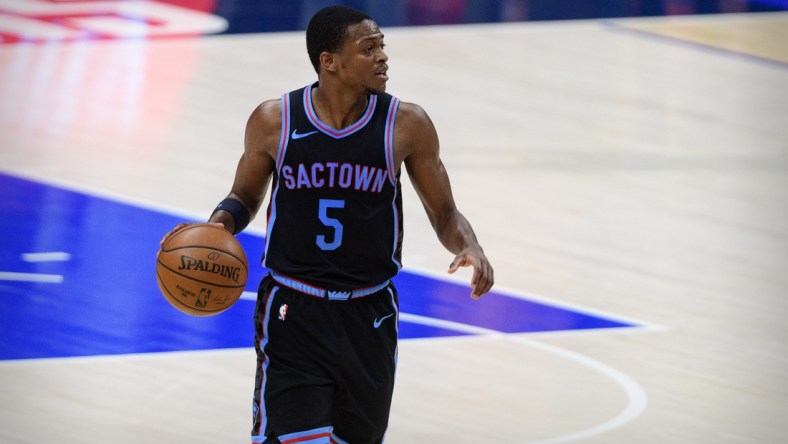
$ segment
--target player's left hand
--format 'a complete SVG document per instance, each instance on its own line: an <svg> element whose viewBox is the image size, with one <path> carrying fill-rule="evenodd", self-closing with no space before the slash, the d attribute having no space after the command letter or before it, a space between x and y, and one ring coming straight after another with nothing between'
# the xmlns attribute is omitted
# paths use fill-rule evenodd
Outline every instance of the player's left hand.
<svg viewBox="0 0 788 444"><path fill-rule="evenodd" d="M474 271L470 284L472 288L471 297L474 299L478 299L492 288L494 281L494 274L493 269L486 256L480 247L476 246L465 249L458 254L450 265L448 272L451 274L455 272L461 267L473 267Z"/></svg>

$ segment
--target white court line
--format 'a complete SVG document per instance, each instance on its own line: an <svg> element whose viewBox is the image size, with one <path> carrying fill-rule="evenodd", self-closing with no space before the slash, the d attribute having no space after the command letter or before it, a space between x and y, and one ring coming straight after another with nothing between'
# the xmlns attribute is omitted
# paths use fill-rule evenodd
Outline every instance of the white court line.
<svg viewBox="0 0 788 444"><path fill-rule="evenodd" d="M58 262L69 261L71 258L71 254L64 252L42 252L38 253L25 253L21 255L23 261L28 262Z"/></svg>
<svg viewBox="0 0 788 444"><path fill-rule="evenodd" d="M607 421L583 430L550 438L527 442L522 444L555 444L571 442L603 434L622 426L638 417L647 407L647 394L637 382L625 374L607 365L579 353L529 339L519 334L507 334L499 331L456 322L399 312L399 320L476 335L467 339L485 337L515 342L525 346L556 355L596 371L609 378L625 392L628 399L627 405L619 414ZM93 356L0 361L0 366L57 360L63 361L93 359L112 360L143 357L148 358L196 354L236 352L247 353L250 348L191 351L181 351L100 356ZM247 291L241 295L241 299L256 300L256 293ZM1 279L4 273L0 273Z"/></svg>
<svg viewBox="0 0 788 444"><path fill-rule="evenodd" d="M626 394L628 399L627 405L619 414L607 421L581 431L555 437L534 441L530 441L524 444L556 444L580 440L603 434L621 427L639 416L646 408L648 401L646 392L634 379L614 368L579 353L539 342L519 336L513 336L505 335L506 339L521 343L527 346L554 354L590 368L606 376L622 388Z"/></svg>
<svg viewBox="0 0 788 444"><path fill-rule="evenodd" d="M505 287L497 284L493 289L496 295L537 303L567 310L583 314L631 324L637 324L632 327L624 327L632 329L646 329L652 331L664 331L669 329L661 325L626 316L622 316L618 314L594 308L590 308L545 296L534 293L528 293L515 289ZM468 286L467 278L418 268L406 267L404 271L422 276L460 285Z"/></svg>
<svg viewBox="0 0 788 444"><path fill-rule="evenodd" d="M607 421L587 429L568 434L536 441L530 441L524 444L554 444L570 442L603 434L620 427L636 418L645 410L647 403L647 395L641 386L634 380L625 374L605 364L578 353L532 340L519 335L509 335L496 330L473 326L460 323L404 313L400 313L400 319L409 322L458 331L458 332L497 337L495 338L511 341L565 358L592 369L602 374L610 379L623 389L628 399L627 405L618 415Z"/></svg>
<svg viewBox="0 0 788 444"><path fill-rule="evenodd" d="M597 371L611 379L627 393L628 403L624 410L610 420L590 428L573 433L543 440L529 442L524 444L555 444L568 442L599 435L620 427L640 415L646 408L647 396L639 384L628 376L613 368L578 353L528 339L520 335L508 335L498 331L447 321L404 313L400 313L400 319L409 322L419 323L477 335L492 336L505 340L515 341L523 345L558 355ZM9 174L68 189L164 213L181 217L197 217L192 214L179 211L151 202L110 193L94 188L68 182L56 181L32 175L26 175L15 172ZM539 300L555 306L572 307L573 310L627 321L616 315L607 316L596 310L585 309L531 294L523 295L518 292L505 292L505 296ZM0 272L0 280L26 280L38 282L62 282L63 277L58 275L40 275ZM431 276L438 276L436 272L409 268L405 271ZM256 292L243 292L241 299L256 300ZM262 229L254 230L246 229L246 233L259 236L263 235ZM441 276L439 279L460 283L460 278ZM657 328L661 327L635 320L634 323Z"/></svg>
<svg viewBox="0 0 788 444"><path fill-rule="evenodd" d="M63 275L46 274L28 273L5 272L0 272L0 281L21 281L26 282L49 283L63 283Z"/></svg>
<svg viewBox="0 0 788 444"><path fill-rule="evenodd" d="M526 338L522 335L511 335L499 331L451 321L400 312L399 317L401 321L452 330L469 334L485 336L515 342L525 346L556 355L596 371L610 379L624 391L628 399L627 405L619 414L607 421L584 430L568 434L536 441L531 441L523 444L555 444L575 441L603 434L620 427L638 417L645 409L647 405L647 396L643 388L632 378L616 369L579 353ZM240 298L253 300L257 298L255 292L244 292Z"/></svg>

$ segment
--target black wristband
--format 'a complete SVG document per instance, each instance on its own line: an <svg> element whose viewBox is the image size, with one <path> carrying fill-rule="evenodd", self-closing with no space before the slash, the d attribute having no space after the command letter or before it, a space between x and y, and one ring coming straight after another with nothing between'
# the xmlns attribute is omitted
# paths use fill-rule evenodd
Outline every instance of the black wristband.
<svg viewBox="0 0 788 444"><path fill-rule="evenodd" d="M218 204L213 213L220 210L230 213L234 221L234 235L237 234L247 227L250 221L250 215L248 210L244 204L236 199L230 198L226 198Z"/></svg>

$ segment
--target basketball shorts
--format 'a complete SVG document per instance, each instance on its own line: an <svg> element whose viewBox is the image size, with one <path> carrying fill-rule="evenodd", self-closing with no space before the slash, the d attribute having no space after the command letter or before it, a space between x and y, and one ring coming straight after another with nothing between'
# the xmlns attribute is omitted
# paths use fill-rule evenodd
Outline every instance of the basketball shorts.
<svg viewBox="0 0 788 444"><path fill-rule="evenodd" d="M381 443L387 427L394 383L397 352L398 298L396 290L391 283L374 293L342 301L305 294L278 282L269 274L262 281L259 288L255 318L257 364L253 411L252 442L263 443L356 444Z"/></svg>

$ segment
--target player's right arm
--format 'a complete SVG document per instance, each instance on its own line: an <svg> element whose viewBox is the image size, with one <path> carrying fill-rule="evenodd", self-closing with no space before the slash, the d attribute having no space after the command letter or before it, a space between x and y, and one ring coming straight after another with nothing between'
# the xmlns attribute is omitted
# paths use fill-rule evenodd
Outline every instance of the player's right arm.
<svg viewBox="0 0 788 444"><path fill-rule="evenodd" d="M244 152L239 160L231 190L227 197L239 201L246 207L252 220L261 206L274 171L281 130L281 100L271 100L263 103L254 110L247 121L244 142ZM226 211L220 210L213 213L209 219L209 223L222 223L229 232L235 232L235 225L233 217Z"/></svg>
<svg viewBox="0 0 788 444"><path fill-rule="evenodd" d="M260 209L269 183L275 169L275 163L281 130L281 100L272 100L261 103L251 114L246 125L244 141L244 151L238 163L233 184L230 192L227 197L234 199L242 203L249 213L251 221ZM235 223L231 214L226 211L220 210L215 212L209 217L208 223L222 224L231 233L235 232ZM171 235L190 224L184 223L177 226L161 239L163 245Z"/></svg>

